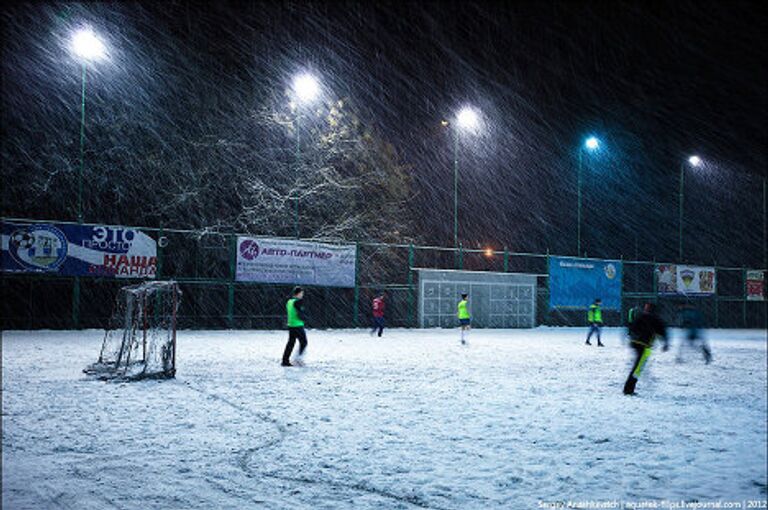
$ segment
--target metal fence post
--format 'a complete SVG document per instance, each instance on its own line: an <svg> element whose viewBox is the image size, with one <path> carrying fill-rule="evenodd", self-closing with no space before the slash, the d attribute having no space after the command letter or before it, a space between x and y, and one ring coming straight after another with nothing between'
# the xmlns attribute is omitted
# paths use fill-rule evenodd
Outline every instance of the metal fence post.
<svg viewBox="0 0 768 510"><path fill-rule="evenodd" d="M413 268L415 260L415 256L413 244L409 244L408 265L408 273L407 278L409 291L408 300L408 321L407 326L410 327L414 324L414 300L413 273Z"/></svg>
<svg viewBox="0 0 768 510"><path fill-rule="evenodd" d="M463 270L463 246L460 242L459 244L459 254L458 252L459 260L459 270Z"/></svg>
<svg viewBox="0 0 768 510"><path fill-rule="evenodd" d="M163 226L161 223L158 234L157 253L156 280L162 279L163 261L163 244L162 240L164 236Z"/></svg>
<svg viewBox="0 0 768 510"><path fill-rule="evenodd" d="M743 316L743 327L746 328L747 326L747 272L746 268L742 268L743 284L742 308Z"/></svg>
<svg viewBox="0 0 768 510"><path fill-rule="evenodd" d="M80 315L80 277L75 275L73 286L72 309L72 321L75 329L79 329Z"/></svg>
<svg viewBox="0 0 768 510"><path fill-rule="evenodd" d="M508 270L509 254L508 249L505 245L504 249L503 260L503 270L505 273L509 271Z"/></svg>
<svg viewBox="0 0 768 510"><path fill-rule="evenodd" d="M359 284L359 243L355 242L355 270L354 281L353 310L353 327L358 327L358 318Z"/></svg>
<svg viewBox="0 0 768 510"><path fill-rule="evenodd" d="M234 327L235 285L234 284L236 276L236 266L237 244L237 236L232 235L229 244L229 258L230 266L228 288L228 294L227 317L228 325L230 329Z"/></svg>

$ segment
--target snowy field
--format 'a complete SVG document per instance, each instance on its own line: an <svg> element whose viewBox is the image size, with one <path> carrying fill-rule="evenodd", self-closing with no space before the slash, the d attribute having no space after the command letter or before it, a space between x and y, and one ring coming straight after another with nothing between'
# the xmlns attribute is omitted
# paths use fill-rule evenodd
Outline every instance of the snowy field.
<svg viewBox="0 0 768 510"><path fill-rule="evenodd" d="M179 332L177 379L116 384L87 380L80 371L97 357L103 332L4 332L2 342L2 480L4 509L217 509L221 508L314 509L434 508L439 509L527 509L569 500L620 501L733 501L766 500L766 331L709 331L715 359L710 367L691 351L682 365L674 362L677 345L669 352L656 351L634 397L621 395L630 355L618 329L605 332L606 348L583 346L584 329L542 328L534 330L475 330L469 348L458 346L456 330L389 330L381 340L361 330L309 331L308 367L285 369L278 364L286 333L259 331Z"/></svg>

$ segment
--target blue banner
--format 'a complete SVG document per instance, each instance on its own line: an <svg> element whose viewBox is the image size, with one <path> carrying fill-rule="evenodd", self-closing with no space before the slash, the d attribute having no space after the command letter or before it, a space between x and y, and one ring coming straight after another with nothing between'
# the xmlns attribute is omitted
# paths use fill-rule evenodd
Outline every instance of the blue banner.
<svg viewBox="0 0 768 510"><path fill-rule="evenodd" d="M2 222L0 229L0 239L1 243L0 264L3 272L14 273L54 273L59 275L128 278L155 278L157 262L157 246L155 240L139 230L116 226L66 224L18 223Z"/></svg>
<svg viewBox="0 0 768 510"><path fill-rule="evenodd" d="M597 298L601 299L603 309L621 310L622 282L622 261L610 260L599 260L568 257L549 257L549 308L557 308L586 309Z"/></svg>

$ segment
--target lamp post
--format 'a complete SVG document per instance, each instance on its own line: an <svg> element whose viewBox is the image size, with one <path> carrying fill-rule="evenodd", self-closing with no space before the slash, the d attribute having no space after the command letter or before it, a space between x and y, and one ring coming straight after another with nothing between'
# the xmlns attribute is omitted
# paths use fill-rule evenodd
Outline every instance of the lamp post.
<svg viewBox="0 0 768 510"><path fill-rule="evenodd" d="M320 86L318 81L313 75L306 73L295 76L293 83L293 91L297 101L297 108L295 120L296 132L295 162L297 171L300 167L301 159L300 130L300 125L301 105L310 103L318 97L320 92ZM300 238L299 215L299 196L297 195L295 199L294 228L296 238Z"/></svg>
<svg viewBox="0 0 768 510"><path fill-rule="evenodd" d="M581 234L582 212L582 177L583 155L583 150L585 149L591 152L598 150L600 146L600 142L595 136L589 136L584 143L584 148L580 147L578 153L577 184L577 255L581 257Z"/></svg>
<svg viewBox="0 0 768 510"><path fill-rule="evenodd" d="M81 59L81 108L80 143L80 162L78 176L78 199L77 212L78 222L82 223L83 219L83 202L82 198L83 190L84 158L85 126L85 105L86 75L87 61L102 59L105 55L105 48L103 44L90 29L82 29L75 33L72 39L71 46L72 52Z"/></svg>
<svg viewBox="0 0 768 510"><path fill-rule="evenodd" d="M690 164L693 167L698 167L701 163L701 159L696 155L690 157L685 161L681 162L679 176L679 216L678 221L679 231L678 242L679 240L678 259L679 264L683 262L683 235L684 213L684 176L686 163Z"/></svg>
<svg viewBox="0 0 768 510"><path fill-rule="evenodd" d="M454 136L454 248L458 250L458 161L459 139L459 131L462 130L469 132L476 132L480 124L479 115L476 110L470 107L463 107L456 115L455 121L456 125L453 130Z"/></svg>

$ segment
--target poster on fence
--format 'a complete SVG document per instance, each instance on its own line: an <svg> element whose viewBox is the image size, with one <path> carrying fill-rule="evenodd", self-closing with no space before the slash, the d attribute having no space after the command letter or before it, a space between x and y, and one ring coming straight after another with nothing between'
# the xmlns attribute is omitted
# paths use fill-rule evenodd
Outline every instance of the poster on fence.
<svg viewBox="0 0 768 510"><path fill-rule="evenodd" d="M656 268L656 275L657 293L661 295L676 295L703 296L714 295L716 292L716 273L714 267L705 267L669 264L659 264Z"/></svg>
<svg viewBox="0 0 768 510"><path fill-rule="evenodd" d="M601 260L564 257L549 257L549 280L550 308L575 308L586 309L596 298L600 298L604 309L615 310L621 310L622 276L622 262L617 260Z"/></svg>
<svg viewBox="0 0 768 510"><path fill-rule="evenodd" d="M298 284L322 286L355 287L356 251L355 245L340 245L292 240L237 237L237 256L236 281L248 282Z"/></svg>
<svg viewBox="0 0 768 510"><path fill-rule="evenodd" d="M764 271L756 270L750 270L746 272L746 299L752 301L761 301L765 300L765 275Z"/></svg>
<svg viewBox="0 0 768 510"><path fill-rule="evenodd" d="M2 222L0 229L1 251L0 260L3 273L51 273L69 276L87 276L125 278L154 278L156 274L157 258L157 242L148 235L136 229L118 226L44 223Z"/></svg>

